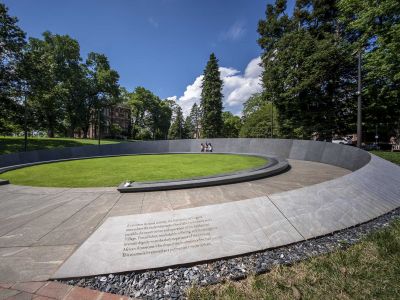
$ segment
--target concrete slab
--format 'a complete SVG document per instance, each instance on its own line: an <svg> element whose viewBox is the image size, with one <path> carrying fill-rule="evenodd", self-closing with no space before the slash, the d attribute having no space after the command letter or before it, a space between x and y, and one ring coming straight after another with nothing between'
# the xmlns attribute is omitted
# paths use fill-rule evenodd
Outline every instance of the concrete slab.
<svg viewBox="0 0 400 300"><path fill-rule="evenodd" d="M36 281L41 281L49 279L68 256L72 254L76 247L75 245L69 245L67 246L54 246L24 247L0 248L0 282L13 282Z"/></svg>
<svg viewBox="0 0 400 300"><path fill-rule="evenodd" d="M270 247L300 240L300 236L270 201L266 197L241 201L174 211L109 218L63 265L55 274L53 278L63 278L120 272L131 270L140 270L207 260L235 255L259 250L265 247ZM279 237L273 233L279 232Z"/></svg>
<svg viewBox="0 0 400 300"><path fill-rule="evenodd" d="M119 216L136 214L140 214L142 211L143 201L144 197L144 193L130 193L128 194L121 194L121 196L118 201L112 208L109 212L107 216L108 217Z"/></svg>
<svg viewBox="0 0 400 300"><path fill-rule="evenodd" d="M70 194L70 199L64 204L43 215L0 237L0 247L29 246L33 244L80 210L85 206L97 198L100 195L94 194L87 194L83 195L75 194ZM62 199L68 199L67 197Z"/></svg>
<svg viewBox="0 0 400 300"><path fill-rule="evenodd" d="M35 245L56 245L79 244L87 238L94 231L105 216L121 196L117 193L105 193L100 196L78 212L41 238Z"/></svg>
<svg viewBox="0 0 400 300"><path fill-rule="evenodd" d="M166 196L166 192L164 191L160 191L158 192L148 192L144 193L144 195L142 207L142 213L146 213L162 211L170 211L172 210L172 206L167 197Z"/></svg>
<svg viewBox="0 0 400 300"><path fill-rule="evenodd" d="M296 229L306 238L310 238L326 234L365 222L391 210L385 205L367 191L353 183L349 177L346 181L343 177L338 180L326 182L317 185L269 196L271 200L287 218Z"/></svg>

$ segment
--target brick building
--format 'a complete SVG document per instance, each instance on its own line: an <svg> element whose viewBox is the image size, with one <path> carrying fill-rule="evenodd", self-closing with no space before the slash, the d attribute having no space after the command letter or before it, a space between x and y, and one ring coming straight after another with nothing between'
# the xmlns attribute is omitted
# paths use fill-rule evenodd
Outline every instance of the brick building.
<svg viewBox="0 0 400 300"><path fill-rule="evenodd" d="M129 135L131 124L131 110L127 105L121 104L108 108L104 108L101 113L101 138L127 138ZM97 118L94 118L95 122L92 122L89 128L88 134L88 138L97 138Z"/></svg>

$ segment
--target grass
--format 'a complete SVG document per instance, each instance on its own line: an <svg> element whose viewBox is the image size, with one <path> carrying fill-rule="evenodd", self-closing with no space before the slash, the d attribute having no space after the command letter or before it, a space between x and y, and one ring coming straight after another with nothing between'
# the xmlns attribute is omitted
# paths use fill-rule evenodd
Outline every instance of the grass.
<svg viewBox="0 0 400 300"><path fill-rule="evenodd" d="M97 145L99 140L89 139L60 138L28 138L28 151L44 149L48 149L64 147L69 147L89 145ZM22 152L24 149L24 137L0 137L0 154L6 154L18 152ZM117 143L120 141L114 140L101 140L101 144L108 144Z"/></svg>
<svg viewBox="0 0 400 300"><path fill-rule="evenodd" d="M380 151L372 151L370 152L376 155L381 157L382 158L397 164L400 165L400 152L381 151Z"/></svg>
<svg viewBox="0 0 400 300"><path fill-rule="evenodd" d="M400 299L400 220L396 220L389 227L370 235L361 242L347 249L334 252L330 254L310 259L291 266L276 266L269 273L257 276L253 276L239 282L230 282L209 287L193 287L188 292L188 298L192 300L209 299L340 299Z"/></svg>
<svg viewBox="0 0 400 300"><path fill-rule="evenodd" d="M21 185L59 187L85 187L116 186L125 180L136 181L147 181L189 178L201 176L206 176L230 172L262 166L268 161L264 158L251 156L218 154L166 154L164 155L140 155L89 159L70 161L39 165L24 168L11 171L1 174L1 178L10 180L11 183Z"/></svg>

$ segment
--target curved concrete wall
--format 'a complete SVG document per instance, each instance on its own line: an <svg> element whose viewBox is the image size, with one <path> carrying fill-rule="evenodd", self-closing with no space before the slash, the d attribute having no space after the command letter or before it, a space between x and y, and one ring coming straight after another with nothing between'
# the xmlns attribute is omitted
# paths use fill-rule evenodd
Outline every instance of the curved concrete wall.
<svg viewBox="0 0 400 300"><path fill-rule="evenodd" d="M323 142L282 139L242 139L224 139L190 140L148 141L116 144L97 146L88 146L63 148L51 150L41 150L2 155L0 157L0 172L7 170L10 167L18 165L38 163L48 161L89 157L129 154L152 153L185 152L200 152L200 142L212 142L214 150L214 152L235 153L249 153L260 154L285 158L318 162L325 163L345 168L354 171L364 166L369 162L371 157L369 153L354 147L346 146Z"/></svg>
<svg viewBox="0 0 400 300"><path fill-rule="evenodd" d="M364 222L390 211L400 206L400 167L360 149L353 147L323 142L277 139L207 139L213 144L214 152L237 153L250 153L292 159L320 162L345 168L354 171L345 176L318 184L286 192L271 195L271 200L283 213L304 238L314 237ZM53 150L43 150L4 155L0 156L0 173L17 165L32 164L54 160L113 155L149 153L188 152L199 152L201 143L207 140L172 140L170 141L148 141L96 146L73 147Z"/></svg>

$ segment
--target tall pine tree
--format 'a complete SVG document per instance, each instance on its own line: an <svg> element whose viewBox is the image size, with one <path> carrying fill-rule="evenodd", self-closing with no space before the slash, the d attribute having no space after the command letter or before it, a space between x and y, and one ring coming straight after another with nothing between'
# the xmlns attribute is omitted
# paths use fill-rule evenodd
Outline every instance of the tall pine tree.
<svg viewBox="0 0 400 300"><path fill-rule="evenodd" d="M208 138L221 137L221 131L223 126L222 113L223 106L222 105L222 89L223 83L220 76L218 61L213 52L212 53L206 66L202 83L201 101L201 105L203 112L201 123L203 137Z"/></svg>
<svg viewBox="0 0 400 300"><path fill-rule="evenodd" d="M181 107L178 104L175 111L175 117L173 122L169 130L169 139L181 139L185 138L185 134L184 129L185 131L184 124L184 119Z"/></svg>
<svg viewBox="0 0 400 300"><path fill-rule="evenodd" d="M201 114L201 110L199 106L195 103L194 103L191 109L191 111L189 117L192 124L193 131L192 133L192 137L196 138L200 138L200 130Z"/></svg>

